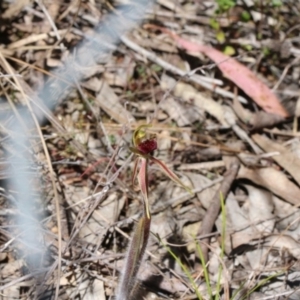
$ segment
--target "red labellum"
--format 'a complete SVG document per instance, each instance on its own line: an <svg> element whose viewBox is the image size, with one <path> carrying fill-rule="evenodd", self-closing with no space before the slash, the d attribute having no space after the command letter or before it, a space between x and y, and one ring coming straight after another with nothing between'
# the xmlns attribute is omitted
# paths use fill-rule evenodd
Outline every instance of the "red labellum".
<svg viewBox="0 0 300 300"><path fill-rule="evenodd" d="M138 150L144 154L149 154L155 150L157 149L157 141L154 139L148 139L138 144L138 147L137 145Z"/></svg>

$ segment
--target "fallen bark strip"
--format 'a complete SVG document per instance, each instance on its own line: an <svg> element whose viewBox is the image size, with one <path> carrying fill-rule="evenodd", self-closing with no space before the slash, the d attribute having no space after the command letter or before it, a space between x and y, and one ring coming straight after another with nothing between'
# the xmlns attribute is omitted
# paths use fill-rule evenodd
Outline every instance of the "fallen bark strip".
<svg viewBox="0 0 300 300"><path fill-rule="evenodd" d="M219 214L221 206L220 195L226 199L231 187L232 183L235 179L238 173L240 165L238 158L234 157L229 158L228 164L228 168L225 174L224 173L224 178L219 189L215 194L207 211L202 222L200 229L198 232L198 236L206 235L211 233L215 222ZM208 257L208 248L207 244L209 243L209 237L201 240L201 247L204 259L207 263ZM199 264L198 267L196 263L195 269L198 269Z"/></svg>

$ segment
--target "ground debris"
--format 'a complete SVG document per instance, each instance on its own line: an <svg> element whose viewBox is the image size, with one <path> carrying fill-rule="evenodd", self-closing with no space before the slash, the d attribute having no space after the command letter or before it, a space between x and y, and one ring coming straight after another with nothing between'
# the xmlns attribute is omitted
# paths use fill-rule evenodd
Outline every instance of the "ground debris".
<svg viewBox="0 0 300 300"><path fill-rule="evenodd" d="M175 1L161 0L148 7L144 6L127 21L128 15L138 7L127 1L22 1L1 1L0 9L0 294L2 299L110 299L115 296L129 240L142 211L141 193L132 178L134 165L132 133L141 125L148 124L146 137L159 143L153 157L162 160L191 192L177 186L156 164L149 163L148 174L150 207L152 214L151 237L138 276L139 299L195 299L195 288L206 299L274 299L299 299L300 221L300 168L299 99L300 61L299 24L300 4L296 1L232 1L232 6L224 8L224 1ZM18 173L24 176L25 188L19 191L13 180ZM258 85L272 94L272 98L256 97ZM120 18L115 23L118 32L110 28L112 17ZM14 124L26 133L12 129ZM28 199L31 207L22 206Z"/></svg>

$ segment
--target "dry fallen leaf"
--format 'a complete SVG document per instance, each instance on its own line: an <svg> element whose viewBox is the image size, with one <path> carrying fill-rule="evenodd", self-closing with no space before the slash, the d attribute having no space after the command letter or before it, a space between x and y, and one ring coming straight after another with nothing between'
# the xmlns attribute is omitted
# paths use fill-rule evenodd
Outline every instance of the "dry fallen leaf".
<svg viewBox="0 0 300 300"><path fill-rule="evenodd" d="M214 185L209 188L204 188L209 185L213 182L205 176L204 176L200 174L189 172L185 172L185 175L190 179L192 183L195 188L200 189L201 189L202 186L204 189L196 193L197 196L202 205L205 209L208 209L211 204L212 199L214 195L218 190L220 186L220 182Z"/></svg>
<svg viewBox="0 0 300 300"><path fill-rule="evenodd" d="M279 219L276 223L276 228L281 231L282 230L288 229L289 231L293 231L297 229L299 227L300 217L300 212L298 208L294 206L289 203L283 201L277 197L273 195L273 201L275 209L274 208L274 213L278 218Z"/></svg>
<svg viewBox="0 0 300 300"><path fill-rule="evenodd" d="M23 8L30 5L31 2L34 2L31 0L17 0L19 1L14 1L14 3L10 5L10 7L2 14L2 18L4 19L8 19L14 16L18 15Z"/></svg>
<svg viewBox="0 0 300 300"><path fill-rule="evenodd" d="M276 96L263 82L258 79L254 73L245 66L236 60L209 46L203 45L181 38L177 35L165 29L151 25L147 27L153 27L157 28L173 37L180 46L188 51L192 55L199 55L199 52L203 53L216 63L225 76L232 81L250 97L254 101L266 111L272 113L285 117L289 115Z"/></svg>
<svg viewBox="0 0 300 300"><path fill-rule="evenodd" d="M96 100L95 105L99 106L102 109L110 116L114 119L121 124L126 124L130 121L134 121L135 119L131 114L124 106L122 106L117 95L115 93L113 89L108 85L106 81L102 80L104 81L101 81L101 87L100 91L96 97Z"/></svg>
<svg viewBox="0 0 300 300"><path fill-rule="evenodd" d="M270 247L272 247L282 249L284 248L289 250L289 251L296 259L300 259L300 246L299 242L295 240L295 239L288 235L284 235L272 234L265 238L264 239L264 245Z"/></svg>
<svg viewBox="0 0 300 300"><path fill-rule="evenodd" d="M163 110L168 113L169 117L173 119L177 124L180 127L190 125L194 122L200 119L203 119L204 117L200 110L198 112L194 107L190 106L185 106L180 103L177 101L172 97L168 97L162 101L160 105Z"/></svg>
<svg viewBox="0 0 300 300"><path fill-rule="evenodd" d="M90 275L94 275L95 277L92 281L88 279L88 275L84 275L71 278L74 280L73 285L68 287L66 290L67 294L70 298L68 299L73 299L79 296L87 300L103 300L106 298L105 295L105 290L103 281L97 277L96 271L92 271L91 270Z"/></svg>
<svg viewBox="0 0 300 300"><path fill-rule="evenodd" d="M249 203L248 209L249 219L251 223L253 228L259 232L264 233L269 232L267 233L272 233L275 223L275 217L272 212L274 207L272 198L272 194L268 191L249 185L244 185L248 192L248 205Z"/></svg>
<svg viewBox="0 0 300 300"><path fill-rule="evenodd" d="M181 97L185 101L189 103L193 102L194 105L201 110L204 110L214 117L224 126L228 126L228 125L224 117L223 107L218 103L211 98L196 90L195 88L188 84L180 82L176 84L176 80L164 74L161 81L161 88L165 91L169 91L171 88L173 93L176 97Z"/></svg>
<svg viewBox="0 0 300 300"><path fill-rule="evenodd" d="M211 47L195 43L175 36L175 38L178 44L190 52L201 52L203 53L216 63L226 77L232 81L240 88L253 100L267 112L277 114L285 117L289 116L287 112L280 102L276 96L263 82L258 79L254 73L245 66L240 63L234 59Z"/></svg>
<svg viewBox="0 0 300 300"><path fill-rule="evenodd" d="M264 187L280 197L288 202L289 202L298 206L300 205L300 201L299 197L300 193L300 189L296 185L286 178L286 177L283 173L272 168L250 169L243 166L241 167L238 174L238 178L244 178L248 179L257 184Z"/></svg>
<svg viewBox="0 0 300 300"><path fill-rule="evenodd" d="M272 158L282 167L291 174L300 186L300 172L299 174L300 166L300 159L290 151L283 146L279 144L274 142L266 137L258 134L254 134L253 136L252 134L252 139L266 152L279 152L279 155L274 155Z"/></svg>
<svg viewBox="0 0 300 300"><path fill-rule="evenodd" d="M227 215L226 220L226 225L225 246L226 252L229 253L234 249L240 245L249 243L253 237L254 233L246 212L242 209L232 193L227 197L226 204L226 211ZM222 229L222 222L220 217L216 224L219 231L223 230Z"/></svg>

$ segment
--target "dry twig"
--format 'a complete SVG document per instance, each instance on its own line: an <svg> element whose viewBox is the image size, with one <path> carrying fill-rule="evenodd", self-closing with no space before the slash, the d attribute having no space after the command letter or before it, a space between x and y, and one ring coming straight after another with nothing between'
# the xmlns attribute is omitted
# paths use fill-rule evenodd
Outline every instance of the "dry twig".
<svg viewBox="0 0 300 300"><path fill-rule="evenodd" d="M239 164L240 166L239 160L235 157L229 157L227 164L228 165L226 173L224 174L224 178L219 189L215 194L201 224L201 227L198 234L200 236L209 234L212 230L216 220L219 214L221 206L221 202L220 198L222 197L226 199L228 193L229 193L232 183L235 179L237 175L239 168ZM205 238L202 242L201 245L202 250L205 261L209 260L208 259L208 249L207 245L209 242L209 238Z"/></svg>

